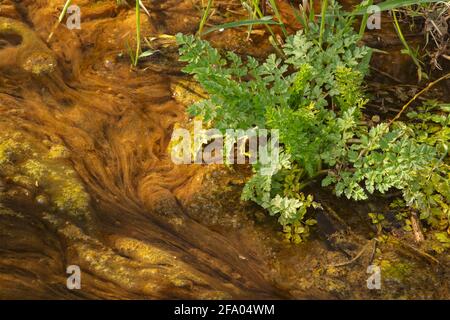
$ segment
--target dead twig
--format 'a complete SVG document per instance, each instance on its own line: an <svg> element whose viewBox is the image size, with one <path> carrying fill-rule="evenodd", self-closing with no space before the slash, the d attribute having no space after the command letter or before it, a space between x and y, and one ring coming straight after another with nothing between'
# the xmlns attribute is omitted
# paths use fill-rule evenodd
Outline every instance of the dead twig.
<svg viewBox="0 0 450 320"><path fill-rule="evenodd" d="M328 265L328 267L339 267L349 265L353 263L359 259L369 246L371 244L376 240L374 239L372 239L364 245L364 246L361 250L355 257L348 261L340 263Z"/></svg>
<svg viewBox="0 0 450 320"><path fill-rule="evenodd" d="M404 241L396 237L394 243L396 243L408 250L412 251L412 252L428 261L429 262L437 264L440 264L439 260L436 259L436 258L429 254L423 251Z"/></svg>
<svg viewBox="0 0 450 320"><path fill-rule="evenodd" d="M384 76L400 84L402 83L402 81L394 76L388 73L376 68L372 66L370 66L371 69Z"/></svg>
<svg viewBox="0 0 450 320"><path fill-rule="evenodd" d="M422 230L421 226L420 221L417 216L417 214L414 210L413 212L412 210L410 219L411 221L411 225L416 243L420 243L424 241L425 239Z"/></svg>
<svg viewBox="0 0 450 320"><path fill-rule="evenodd" d="M376 241L373 241L373 247L369 261L368 265L371 265L375 257L377 246L377 241L378 240L374 239Z"/></svg>
<svg viewBox="0 0 450 320"><path fill-rule="evenodd" d="M447 74L432 82L431 82L424 88L419 92L403 106L399 113L388 123L388 127L392 125L392 123L399 119L400 117L403 113L411 104L413 102L420 96L424 93L428 91L430 89L435 85L440 82L447 79L450 79L450 73Z"/></svg>

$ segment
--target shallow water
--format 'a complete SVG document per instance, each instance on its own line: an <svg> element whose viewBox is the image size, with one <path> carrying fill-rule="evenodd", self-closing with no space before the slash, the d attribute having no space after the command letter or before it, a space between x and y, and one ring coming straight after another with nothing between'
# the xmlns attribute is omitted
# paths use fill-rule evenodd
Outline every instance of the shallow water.
<svg viewBox="0 0 450 320"><path fill-rule="evenodd" d="M357 214L367 212L367 204L352 206L342 204L336 211L355 220L352 224L361 226L361 233L348 235L346 243L327 240L330 234L345 228L325 214L318 233L307 245L295 246L283 243L276 223L250 204L242 204L239 200L240 189L249 173L248 168L231 168L173 165L167 152L173 126L187 121L183 94L194 87L181 73L173 45L161 45L160 53L144 61L138 70L131 69L125 47L128 39L132 42L135 19L133 10L118 9L114 1L77 1L82 13L81 30L69 30L60 25L50 42L45 42L56 20L63 1L39 1L0 2L0 37L6 44L0 49L0 140L10 162L4 165L0 182L3 206L0 210L0 298L7 298L264 298L354 298L411 297L427 298L448 296L445 268L436 266L410 279L387 282L393 289L386 292L372 292L366 288L366 266L372 259L369 250L361 262L342 269L328 267L330 263L345 260L359 252L368 240L360 235L370 226ZM154 35L196 31L200 12L193 1L153 1L148 7L152 17L142 16L143 35ZM247 44L231 30L211 37L218 45L263 57L272 48L263 37ZM66 269L67 265L79 265L82 271L82 290L68 290L66 286ZM387 248L392 264L407 260L409 270L425 269L427 262ZM336 200L326 193L317 196L335 205ZM422 286L420 292L413 288L418 283Z"/></svg>

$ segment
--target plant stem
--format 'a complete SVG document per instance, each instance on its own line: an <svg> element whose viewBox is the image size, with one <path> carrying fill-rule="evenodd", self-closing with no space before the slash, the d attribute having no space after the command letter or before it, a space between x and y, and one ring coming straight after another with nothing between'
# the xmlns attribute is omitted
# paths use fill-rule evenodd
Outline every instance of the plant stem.
<svg viewBox="0 0 450 320"><path fill-rule="evenodd" d="M141 42L140 23L140 1L138 0L136 0L136 43L136 49L135 56L133 60L133 66L137 66L141 52Z"/></svg>
<svg viewBox="0 0 450 320"><path fill-rule="evenodd" d="M450 73L447 73L447 74L432 82L431 82L424 88L419 92L410 100L405 104L397 115L389 122L388 126L390 126L394 121L398 120L403 113L411 104L413 102L421 95L427 91L432 87L438 83L446 79L450 79Z"/></svg>
<svg viewBox="0 0 450 320"><path fill-rule="evenodd" d="M325 31L326 18L326 14L328 6L328 0L323 0L322 4L321 15L320 33L319 36L319 46L322 47L323 40L323 36Z"/></svg>
<svg viewBox="0 0 450 320"><path fill-rule="evenodd" d="M51 32L48 37L47 40L47 42L49 42L53 36L55 31L58 26L62 21L67 12L68 9L71 4L72 0L66 0L65 4L61 12L57 22L55 24L52 28Z"/></svg>
<svg viewBox="0 0 450 320"><path fill-rule="evenodd" d="M364 14L362 19L360 28L359 32L359 36L362 38L365 32L366 26L368 19L369 15L367 11L367 8L371 6L373 4L373 0L369 0L367 4L368 5L363 7L366 9L366 13Z"/></svg>
<svg viewBox="0 0 450 320"><path fill-rule="evenodd" d="M420 82L422 75L422 70L421 61L416 57L416 53L410 48L403 34L397 19L396 12L392 10L392 13L394 21L394 25L395 27L399 37L407 53L412 59L418 69L418 76Z"/></svg>
<svg viewBox="0 0 450 320"><path fill-rule="evenodd" d="M207 6L203 13L203 14L199 27L197 34L200 37L202 33L204 26L205 25L211 10L212 5L214 0L208 0Z"/></svg>
<svg viewBox="0 0 450 320"><path fill-rule="evenodd" d="M288 35L287 31L283 22L282 17L280 13L276 4L275 0L269 0L271 6L275 14L275 15L279 21L282 31L285 37Z"/></svg>
<svg viewBox="0 0 450 320"><path fill-rule="evenodd" d="M277 38L273 30L270 26L269 24L264 24L271 35L273 39L273 43L272 44L280 56L283 56L283 53L280 47L281 44L279 43ZM260 19L261 19L264 17L264 13L263 13L258 5L254 7L255 10Z"/></svg>

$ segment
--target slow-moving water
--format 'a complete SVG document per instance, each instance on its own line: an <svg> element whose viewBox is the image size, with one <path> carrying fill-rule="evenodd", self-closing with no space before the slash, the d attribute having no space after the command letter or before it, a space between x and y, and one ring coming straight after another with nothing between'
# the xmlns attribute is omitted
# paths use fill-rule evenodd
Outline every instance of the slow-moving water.
<svg viewBox="0 0 450 320"><path fill-rule="evenodd" d="M13 2L4 3L1 8L6 14L0 18L0 35L7 44L0 53L2 70L0 100L1 134L4 145L18 143L13 160L14 168L2 178L4 198L9 207L1 210L2 251L0 285L2 297L28 297L45 298L82 297L215 298L259 296L264 297L281 297L263 277L264 265L257 259L242 260L238 256L247 256L249 249L201 225L189 217L180 203L180 197L191 197L200 186L202 175L198 167L173 165L166 151L174 124L185 117L184 107L172 98L171 83L176 80L165 71L131 71L126 55L122 60L118 55L132 34L134 19L133 11L116 12L115 1L97 2L82 1L82 28L77 34L60 25L49 45L43 42L54 24L58 1L23 1L13 9ZM66 265L79 265L83 275L83 290L78 292L66 290ZM184 10L194 10L189 5L173 1L162 1L159 5L166 16L189 17ZM32 162L45 172L33 182L23 171ZM60 147L62 154L48 155ZM58 201L65 203L59 207L54 202ZM164 22L169 25L171 17Z"/></svg>

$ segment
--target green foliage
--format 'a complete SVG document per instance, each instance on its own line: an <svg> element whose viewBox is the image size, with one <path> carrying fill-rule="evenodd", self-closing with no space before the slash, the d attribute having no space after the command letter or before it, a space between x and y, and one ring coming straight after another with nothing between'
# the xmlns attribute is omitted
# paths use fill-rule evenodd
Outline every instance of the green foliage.
<svg viewBox="0 0 450 320"><path fill-rule="evenodd" d="M377 4L377 5L380 9L380 11L386 11L398 8L415 5L423 5L431 3L439 2L442 0L389 0L378 3ZM362 8L358 8L351 14L361 15L366 13L366 9L367 8L363 7Z"/></svg>
<svg viewBox="0 0 450 320"><path fill-rule="evenodd" d="M385 219L384 215L380 214L373 213L369 213L368 216L370 217L373 224L379 224Z"/></svg>
<svg viewBox="0 0 450 320"><path fill-rule="evenodd" d="M397 189L402 191L406 206L421 212L420 219L425 219L434 228L441 230L447 229L449 220L450 186L449 181L450 175L448 161L448 148L450 140L448 124L449 124L448 106L439 105L435 102L428 102L416 111L408 113L408 117L412 120L407 123L397 122L390 127L384 123L372 128L366 133L356 134L361 143L352 144L346 156L345 169L340 169L333 172L324 181L324 185L336 182L336 195L344 194L348 199L363 200L376 191L384 193L391 189ZM407 219L405 229L409 231L409 224Z"/></svg>
<svg viewBox="0 0 450 320"><path fill-rule="evenodd" d="M232 21L220 25L216 25L203 32L204 27L209 18L214 14L213 6L214 4L214 0L209 0L204 7L197 34L199 36L205 35L212 32L229 28L235 28L244 26L248 26L247 38L249 38L254 25L265 25L271 36L269 40L276 47L278 47L278 41L276 36L270 25L280 25L284 35L286 36L287 34L282 18L277 5L276 1L270 0L269 1L271 9L278 21L274 21L272 16L265 16L266 12L262 9L266 4L266 0L240 0L242 6L248 13L248 18L245 20Z"/></svg>
<svg viewBox="0 0 450 320"><path fill-rule="evenodd" d="M244 187L242 199L254 201L274 215L283 226L287 238L298 243L308 231L308 208L318 208L311 195L305 195L302 191L307 184L325 173L326 177L321 183L324 187L333 185L337 195L356 200L366 200L370 194L396 189L402 191L406 205L422 213L421 217L436 227L439 223L448 226L449 180L448 166L443 159L447 157L448 119L441 107L440 114L424 113L409 114L412 120L416 116L417 123L407 124L397 121L392 124L382 123L371 127L364 123L363 109L367 101L364 94L363 79L367 73L371 52L369 48L357 44L361 37L352 29L352 17L343 15L332 1L322 23L309 23L308 27L287 38L284 48L284 61L272 54L262 63L251 57L241 57L232 52L220 52L208 43L190 36L178 34L177 39L180 46L180 60L188 63L183 71L192 75L209 95L207 99L195 103L188 109L191 116L202 116L219 129L246 129L254 127L279 130L279 138L284 150L280 156L280 163L268 174L262 171L259 164L254 166L254 175Z"/></svg>
<svg viewBox="0 0 450 320"><path fill-rule="evenodd" d="M432 247L436 252L441 253L448 249L450 249L450 237L448 233L449 232L436 232L435 234L434 232L434 237L437 241Z"/></svg>
<svg viewBox="0 0 450 320"><path fill-rule="evenodd" d="M289 225L286 225L283 227L284 239L289 242L294 242L292 243L298 244L304 241L309 237L310 231L310 226L316 225L317 221L313 219L308 219L303 223L299 221L298 220Z"/></svg>
<svg viewBox="0 0 450 320"><path fill-rule="evenodd" d="M377 230L377 234L379 235L379 239L382 238L384 238L384 236L382 233L385 222L385 216L382 214L373 213L369 213L368 216L371 220L372 224L373 224L376 226Z"/></svg>
<svg viewBox="0 0 450 320"><path fill-rule="evenodd" d="M396 198L390 205L390 208L394 210L395 210L396 214L395 213L395 218L398 222L402 222L404 223L403 228L404 231L412 231L412 223L410 217L409 219L410 213L408 208L407 208L405 203L403 199Z"/></svg>
<svg viewBox="0 0 450 320"><path fill-rule="evenodd" d="M208 42L199 40L194 37L177 34L177 41L180 46L180 60L190 63L182 70L187 73L193 74L195 78L209 94L210 98L194 104L188 110L191 115L202 115L206 121L213 120L216 127L220 129L246 129L254 126L265 127L265 120L266 106L273 105L280 105L287 106L289 86L285 86L292 76L285 78L283 76L287 69L287 65L281 65L281 60L272 55L262 65L254 57L247 57L245 64L240 57L232 52L227 52L225 56L221 55L217 49L211 47ZM246 80L249 76L253 80Z"/></svg>
<svg viewBox="0 0 450 320"><path fill-rule="evenodd" d="M404 195L407 203L421 212L421 218L426 220L435 228L439 230L444 230L449 228L450 213L450 170L448 151L450 144L450 104L440 104L435 101L428 101L416 110L407 114L411 121L407 125L414 133L416 142L429 146L433 148L436 156L429 166L418 172L417 170L415 183Z"/></svg>
<svg viewBox="0 0 450 320"><path fill-rule="evenodd" d="M338 170L337 175L332 177L337 181L336 188L336 192L338 196L344 194L348 199L361 200L367 199L367 194L377 191L384 193L392 188L401 189L411 189L411 185L415 180L415 175L419 172L426 170L436 157L436 151L433 147L423 144L418 143L410 136L414 133L407 130L409 128L401 127L391 130L384 123L370 129L368 133L359 135L360 143L356 143L351 146L346 155L346 169Z"/></svg>

